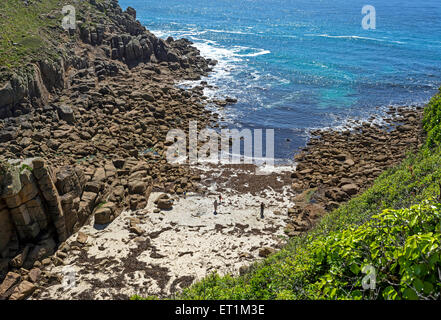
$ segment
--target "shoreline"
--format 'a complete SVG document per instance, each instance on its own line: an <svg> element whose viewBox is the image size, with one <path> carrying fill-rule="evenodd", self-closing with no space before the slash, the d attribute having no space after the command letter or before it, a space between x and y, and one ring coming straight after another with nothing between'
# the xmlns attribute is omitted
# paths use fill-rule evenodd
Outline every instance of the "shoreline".
<svg viewBox="0 0 441 320"><path fill-rule="evenodd" d="M65 245L72 248L64 264L50 269L50 273L61 275L65 265L70 265L77 269L81 285L73 290L62 291L60 285L51 286L36 298L51 299L100 299L129 298L132 294L157 295L162 298L172 297L182 289L215 271L221 275L230 274L236 276L247 272L249 266L282 248L290 238L308 231L333 205L343 203L362 192L363 188L359 188L355 194L350 188L340 200L327 199L335 187L324 184L310 185L315 181L302 169L314 160L306 156L303 161L298 159L299 170L278 172L267 176L258 176L250 174L256 168L252 165L226 166L205 165L196 170L201 178L201 190L197 193L167 196L160 192L152 192L145 209L124 212L104 230L98 230L91 225L83 227L80 231L88 239L81 246L73 236ZM326 156L326 150L332 150L329 141L338 141L337 137L354 137L348 140L357 143L365 141L367 137L386 135L388 140L376 147L388 151L387 142L397 138L404 139L421 131L419 119L422 110L410 110L402 108L391 114L391 123L404 120L402 116L415 117L415 121L406 121L411 128L401 128L407 124L396 124L393 129L362 125L358 131L350 133L330 132L321 132L322 137L311 140L306 148L312 155L321 152L327 162L333 163ZM371 163L380 168L366 176L366 188L372 180L388 167L400 162L407 155L404 151L392 159L378 162L374 158ZM218 216L212 214L212 203L220 193L223 199ZM265 219L259 219L259 204L265 202ZM307 188L292 188L299 181L310 183ZM160 209L158 203L154 203L158 196L168 209ZM346 170L354 165L345 159L342 166ZM329 154L336 157L342 162L341 153ZM418 148L418 140L415 144L409 142L410 148ZM127 269L128 262L135 263L136 267ZM97 271L95 262L103 266ZM364 167L370 160L364 159ZM113 281L114 276L121 281Z"/></svg>
<svg viewBox="0 0 441 320"><path fill-rule="evenodd" d="M38 238L34 244L16 240L8 249L6 261L16 261L8 271L17 274L23 283L39 272L38 279L34 281L32 298L58 299L63 298L127 298L145 288L144 294L157 294L165 298L211 272L242 274L254 262L266 257L292 237L308 230L328 211L361 192L383 171L404 158L406 147L413 151L420 143L421 112L397 109L396 119L405 123L389 130L364 124L352 132L316 131L320 138L312 137L296 158L296 164L265 176L256 176L254 166L172 166L163 159L165 135L170 128L181 127L186 131L188 121L196 119L202 123L201 128L217 123L218 117L207 108L208 103L224 105L230 102L204 96L203 90L207 83L185 90L178 88L179 79L197 79L207 74L216 62L205 58L185 40L155 41L158 47L167 46L171 61L137 61L138 66L132 66L129 57L120 57L123 61L106 57L104 48L80 41L76 50L92 67L68 70L65 76L71 86L50 97L48 104L32 106L30 113L0 121L1 142L0 147L2 158L20 158L40 155L54 167L54 176L64 187L67 169L77 167L85 173L80 195L71 190L58 194L63 201L70 200L81 208L90 207L84 223L73 223L70 238L60 242L32 262L26 252L43 247ZM77 268L79 286L70 290L63 290L64 267ZM212 215L212 203L221 193L223 200L219 216ZM265 203L266 219L258 218L260 201ZM97 217L108 211L113 214L104 217L100 226L95 224ZM43 237L56 239L53 230L48 230ZM68 206L64 206L65 214L78 213ZM11 288L21 294L18 284ZM113 68L110 72L104 67L106 63ZM183 247L177 256L173 250ZM191 55L192 64L185 60Z"/></svg>

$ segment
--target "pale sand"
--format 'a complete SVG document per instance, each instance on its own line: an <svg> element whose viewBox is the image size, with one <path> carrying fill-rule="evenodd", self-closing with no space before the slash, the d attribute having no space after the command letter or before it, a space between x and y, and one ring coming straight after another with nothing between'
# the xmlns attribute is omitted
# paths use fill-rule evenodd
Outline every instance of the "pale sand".
<svg viewBox="0 0 441 320"><path fill-rule="evenodd" d="M59 299L83 299L87 298L102 299L126 298L134 294L167 296L180 288L180 283L187 285L215 271L221 274L238 274L240 268L260 259L259 250L263 247L277 247L283 244L285 240L284 231L291 194L287 191L272 191L269 187L262 193L263 197L249 194L238 194L231 190L223 194L223 201L218 208L218 215L213 214L213 202L219 196L214 192L207 196L189 194L185 197L175 198L173 209L154 214L154 202L161 193L151 193L146 209L133 212L124 212L103 230L98 230L92 225L82 227L81 231L89 236L87 246L86 260L78 258L80 251L70 251L65 266L52 267L48 271L62 276L66 270L75 270L75 286L71 288L58 284L45 289L40 298ZM140 238L130 231L129 220L135 216L141 221L138 225L144 232ZM265 204L265 219L260 219L260 204L263 200ZM75 235L66 242L71 243L77 239Z"/></svg>

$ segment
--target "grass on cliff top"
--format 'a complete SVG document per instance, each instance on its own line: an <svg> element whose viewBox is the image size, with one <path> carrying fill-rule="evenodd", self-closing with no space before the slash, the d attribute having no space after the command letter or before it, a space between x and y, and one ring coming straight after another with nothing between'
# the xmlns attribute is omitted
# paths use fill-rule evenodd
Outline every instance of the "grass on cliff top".
<svg viewBox="0 0 441 320"><path fill-rule="evenodd" d="M264 260L252 265L248 273L239 277L212 275L186 289L175 298L182 299L431 299L440 298L441 290L441 275L437 273L441 268L441 207L439 203L441 178L441 92L433 98L425 110L424 125L427 135L426 145L416 154L411 154L399 165L383 173L367 191L325 216L313 230L301 236L292 238L285 248ZM376 268L376 290L363 290L362 281L366 274L361 270L369 264ZM132 299L141 299L138 295Z"/></svg>
<svg viewBox="0 0 441 320"><path fill-rule="evenodd" d="M261 262L252 265L249 273L241 277L221 276L214 274L184 290L177 298L182 299L404 299L418 298L421 293L411 292L414 280L405 270L417 268L429 268L423 261L430 256L419 255L407 265L406 250L420 252L418 248L425 247L433 260L429 273L421 280L424 286L434 289L424 297L441 293L440 282L436 267L441 268L440 243L441 207L436 204L439 194L439 183L441 179L441 151L438 147L435 151L423 150L418 154L410 156L399 166L386 172L378 178L373 186L364 193L323 218L317 226L307 234L292 238L285 248ZM365 275L360 271L367 264L373 265L377 271L377 290L372 292L363 290L361 281ZM419 229L413 229L408 224L412 221L420 222L431 217L435 218ZM416 203L413 209L399 209L406 208ZM373 223L372 217L379 215ZM415 242L410 249L410 241ZM433 201L426 205L425 200Z"/></svg>
<svg viewBox="0 0 441 320"><path fill-rule="evenodd" d="M86 11L89 14L96 10L89 4L88 0L27 0L28 4L27 6L23 0L0 0L0 65L4 71L11 71L24 66L30 62L37 61L49 57L57 57L57 49L62 42L68 41L67 32L62 29L62 9L64 5L72 5L76 8L77 19L81 18ZM100 2L105 0L98 0L95 2Z"/></svg>
<svg viewBox="0 0 441 320"><path fill-rule="evenodd" d="M48 39L50 28L55 28L57 23L61 21L61 10L63 1L53 0L30 1L27 7L22 0L3 0L0 4L0 65L9 69L21 66L31 61L36 57L43 54L49 48L45 45L49 41ZM48 16L53 12L57 11L58 7L59 15L53 15L58 18L50 19Z"/></svg>

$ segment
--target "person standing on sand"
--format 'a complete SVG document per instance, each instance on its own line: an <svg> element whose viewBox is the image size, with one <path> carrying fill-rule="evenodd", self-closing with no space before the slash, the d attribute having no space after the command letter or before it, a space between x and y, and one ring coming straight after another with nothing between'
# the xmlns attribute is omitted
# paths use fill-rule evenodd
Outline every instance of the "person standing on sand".
<svg viewBox="0 0 441 320"><path fill-rule="evenodd" d="M217 215L217 209L218 205L217 198L214 202L214 215Z"/></svg>
<svg viewBox="0 0 441 320"><path fill-rule="evenodd" d="M264 217L264 207L265 207L263 202L261 202L260 209L260 218L263 219Z"/></svg>

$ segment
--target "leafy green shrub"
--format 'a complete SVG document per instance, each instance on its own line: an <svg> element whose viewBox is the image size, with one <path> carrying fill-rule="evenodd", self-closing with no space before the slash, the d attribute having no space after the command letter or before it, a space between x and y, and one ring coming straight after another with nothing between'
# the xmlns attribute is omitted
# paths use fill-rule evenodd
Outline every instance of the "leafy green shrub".
<svg viewBox="0 0 441 320"><path fill-rule="evenodd" d="M294 255L286 255L282 258L273 255L273 263L266 261L248 276L235 278L228 276L221 277L215 274L210 276L188 289L184 290L180 298L189 299L420 299L438 299L441 295L441 280L438 272L441 267L441 204L433 201L425 201L424 203L400 210L387 209L362 225L349 228L343 231L334 231L325 236L317 237L306 245ZM374 290L364 290L362 284L364 276L363 267L369 265L376 269L376 286Z"/></svg>
<svg viewBox="0 0 441 320"><path fill-rule="evenodd" d="M305 235L292 238L284 249L261 262L254 264L251 272L245 276L233 278L229 277L211 276L183 291L180 298L187 299L395 299L440 298L440 255L439 250L440 240L439 201L441 197L441 93L434 96L425 110L424 127L427 133L427 143L417 154L411 154L399 165L384 172L367 191L325 216L315 228ZM374 266L378 273L377 286L375 291L364 291L361 287L361 282L364 276L361 271L366 264Z"/></svg>
<svg viewBox="0 0 441 320"><path fill-rule="evenodd" d="M433 97L424 111L425 111L423 123L425 129L427 133L427 137L426 144L429 148L440 144L441 140L441 92Z"/></svg>
<svg viewBox="0 0 441 320"><path fill-rule="evenodd" d="M427 133L426 143L418 153L409 155L401 164L384 172L375 182L373 186L326 216L308 233L291 239L283 249L266 259L251 266L251 271L247 274L239 277L211 275L184 290L177 298L184 299L397 299L441 299L441 177L441 90L430 102L425 109L423 125ZM363 280L366 276L363 272L365 266L373 267L376 273L375 290L363 290Z"/></svg>
<svg viewBox="0 0 441 320"><path fill-rule="evenodd" d="M441 289L441 280L438 271L441 266L441 204L431 201L426 201L422 204L413 206L408 209L395 210L389 209L385 210L380 214L372 217L370 221L359 227L350 228L342 232L336 232L331 234L322 241L317 241L312 244L313 249L311 253L314 268L317 280L312 284L319 297L332 299L337 298L352 298L357 299L365 297L366 293L362 289L361 269L366 265L371 265L377 270L376 289L373 298L396 299L440 298Z"/></svg>

